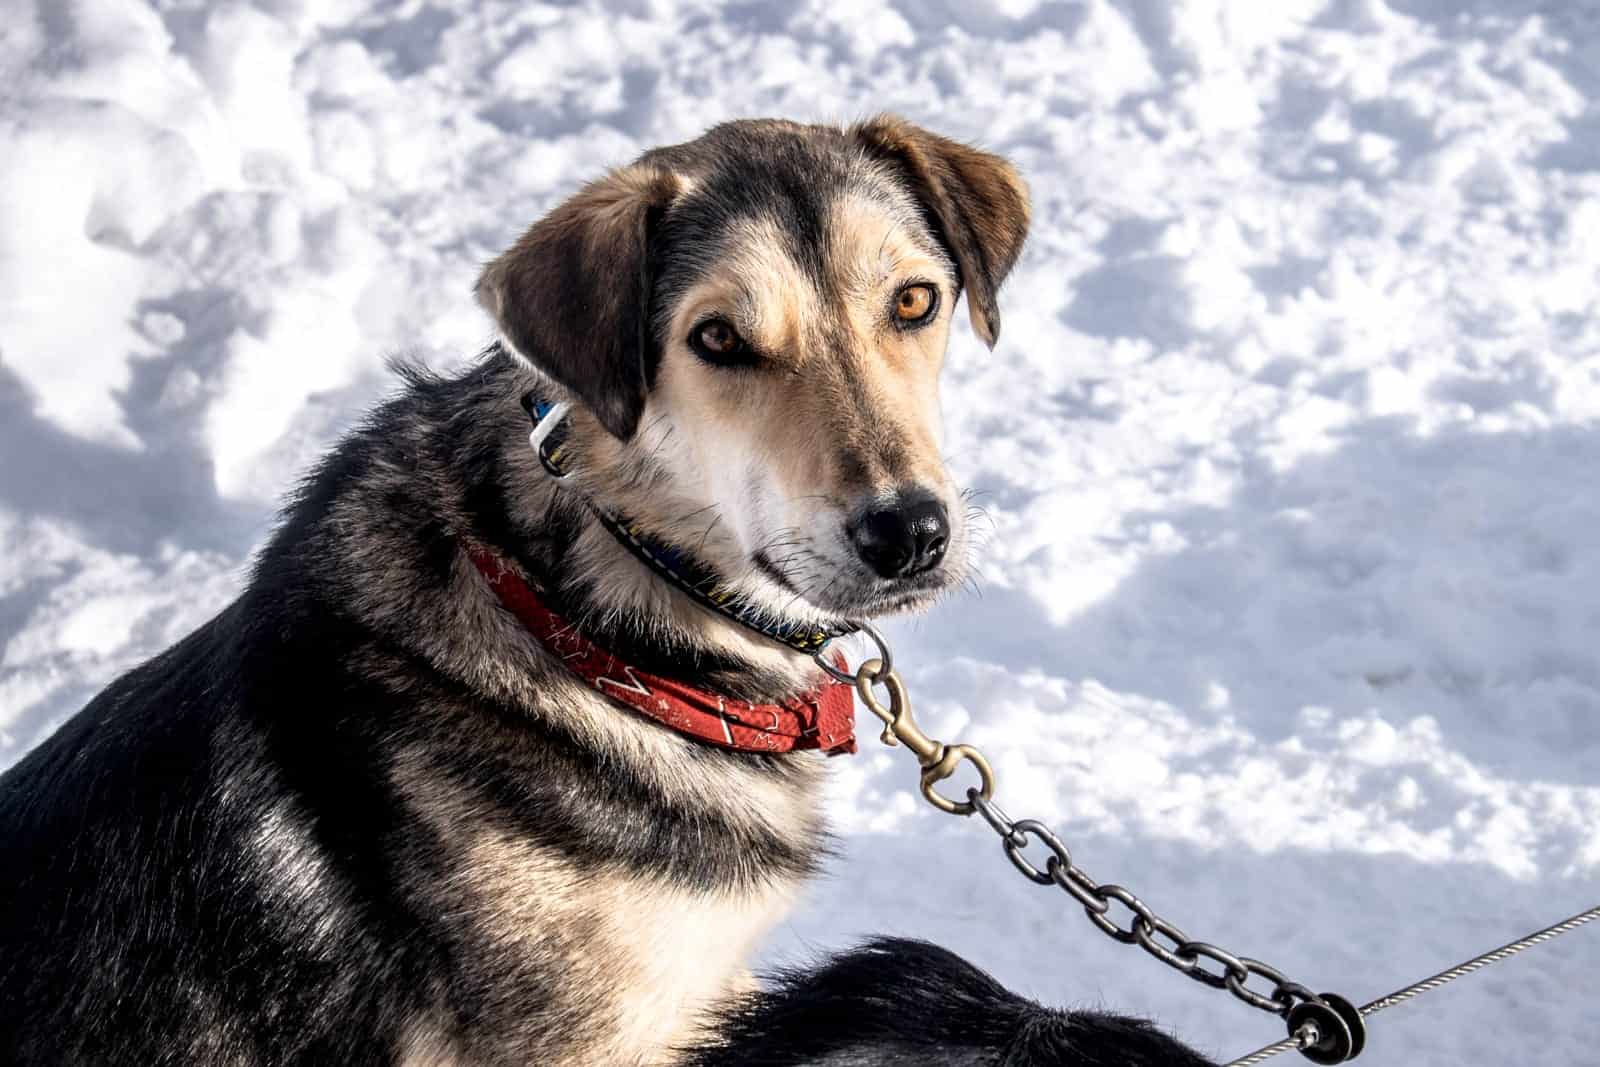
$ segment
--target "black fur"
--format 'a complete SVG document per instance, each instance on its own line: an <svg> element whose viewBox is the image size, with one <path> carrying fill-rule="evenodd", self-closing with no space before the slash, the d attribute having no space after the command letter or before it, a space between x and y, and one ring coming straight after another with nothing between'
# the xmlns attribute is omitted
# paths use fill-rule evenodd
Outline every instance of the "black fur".
<svg viewBox="0 0 1600 1067"><path fill-rule="evenodd" d="M832 959L819 969L792 971L778 976L770 988L747 998L718 1022L716 1041L692 1052L691 1067L1067 1067L1207 1067L1212 1063L1141 1020L1103 1013L1052 1010L1010 992L988 975L947 950L922 941L882 937Z"/></svg>
<svg viewBox="0 0 1600 1067"><path fill-rule="evenodd" d="M679 206L663 224L657 236L657 256L665 283L656 296L658 316L678 292L692 284L719 250L702 235L726 233L741 220L758 217L775 222L787 253L821 291L827 291L834 284L826 263L827 236L824 227L829 199L849 187L846 133L837 129L774 123L723 123L688 144L655 149L643 155L641 163L695 176L696 196Z"/></svg>

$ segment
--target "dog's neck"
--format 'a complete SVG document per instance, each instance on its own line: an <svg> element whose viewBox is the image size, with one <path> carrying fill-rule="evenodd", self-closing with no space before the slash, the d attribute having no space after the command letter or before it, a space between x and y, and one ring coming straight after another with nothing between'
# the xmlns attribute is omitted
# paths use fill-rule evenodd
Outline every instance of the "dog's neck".
<svg viewBox="0 0 1600 1067"><path fill-rule="evenodd" d="M340 453L368 453L365 498L402 499L423 542L404 552L397 546L375 563L385 574L370 577L359 598L388 600L373 616L413 629L406 639L435 628L426 613L429 600L445 611L470 590L461 580L462 542L478 541L520 565L557 609L594 641L641 668L666 675L689 675L740 699L783 699L812 687L820 675L810 656L777 644L706 610L645 567L600 523L584 497L612 483L637 483L638 470L587 470L564 480L551 478L528 443L528 424L519 399L542 383L515 358L494 350L459 379L439 379L415 373L409 389L383 410ZM367 507L348 507L329 531L347 544L328 549L332 556L392 541L392 533L361 533L360 524L371 522ZM602 450L581 441L585 453L603 462ZM437 600L418 593L438 586Z"/></svg>
<svg viewBox="0 0 1600 1067"><path fill-rule="evenodd" d="M591 639L637 667L668 676L692 675L744 699L773 699L813 686L818 670L808 655L781 645L707 609L637 559L572 486L547 481L543 536L510 541L520 563L564 616L576 622Z"/></svg>
<svg viewBox="0 0 1600 1067"><path fill-rule="evenodd" d="M723 577L696 557L694 550L662 541L627 516L612 511L603 501L585 500L604 529L645 566L704 609L773 642L810 656L822 654L831 641L858 629L853 624L789 618L739 595ZM553 401L549 390L542 389L527 393L520 399L533 427L529 440L545 470L558 481L567 479L574 463L567 419L572 403Z"/></svg>

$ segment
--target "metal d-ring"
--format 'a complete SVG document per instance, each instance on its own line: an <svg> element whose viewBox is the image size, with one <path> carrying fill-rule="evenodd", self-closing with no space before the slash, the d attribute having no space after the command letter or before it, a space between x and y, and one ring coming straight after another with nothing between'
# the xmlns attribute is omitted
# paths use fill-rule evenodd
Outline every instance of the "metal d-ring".
<svg viewBox="0 0 1600 1067"><path fill-rule="evenodd" d="M563 400L554 403L536 423L529 435L529 442L535 452L540 452L546 441L573 409L572 402Z"/></svg>
<svg viewBox="0 0 1600 1067"><path fill-rule="evenodd" d="M887 675L892 669L893 665L892 653L886 640L878 630L868 623L861 621L851 621L849 625L868 635L877 647L879 666L872 677ZM825 650L814 653L814 660L828 676L843 684L855 684L859 678L857 673L844 671L828 661Z"/></svg>

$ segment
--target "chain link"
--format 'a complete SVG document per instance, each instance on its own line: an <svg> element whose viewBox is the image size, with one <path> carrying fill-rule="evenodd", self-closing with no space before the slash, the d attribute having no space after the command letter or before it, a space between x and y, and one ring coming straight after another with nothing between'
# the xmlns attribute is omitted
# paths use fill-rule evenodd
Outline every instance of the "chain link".
<svg viewBox="0 0 1600 1067"><path fill-rule="evenodd" d="M1230 977L1246 978L1249 973L1242 960L1218 946L1203 942L1191 941L1180 947L1179 954L1193 961L1195 965L1189 976L1218 990L1226 989ZM1204 958L1223 965L1224 970L1221 974L1208 969L1201 962Z"/></svg>

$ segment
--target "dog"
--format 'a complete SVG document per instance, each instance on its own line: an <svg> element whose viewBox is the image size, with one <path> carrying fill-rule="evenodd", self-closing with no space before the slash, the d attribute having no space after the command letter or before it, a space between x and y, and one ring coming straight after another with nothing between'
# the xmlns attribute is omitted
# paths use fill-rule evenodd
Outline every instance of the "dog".
<svg viewBox="0 0 1600 1067"><path fill-rule="evenodd" d="M831 1064L924 1063L1201 1064L1203 1059L1146 1025L1106 1015L1055 1013L1020 1000L950 954L915 942L883 941L763 988L747 975L746 958L828 853L818 797L827 759L853 748L847 688L827 682L815 657L854 620L925 608L963 579L972 533L940 453L937 381L955 305L964 293L974 333L992 347L1001 324L995 295L1021 251L1030 216L1026 187L1010 163L892 116L841 127L740 120L642 156L559 205L484 269L475 290L499 337L470 369L451 377L406 370L404 387L344 440L299 487L238 599L177 645L117 680L0 780L0 1061L33 1064Z"/></svg>

